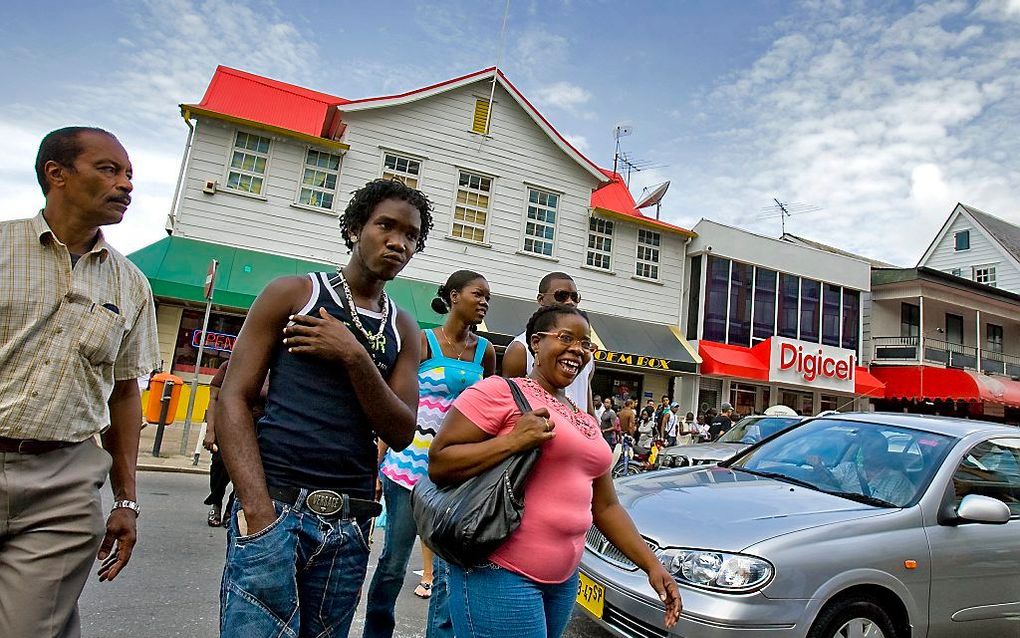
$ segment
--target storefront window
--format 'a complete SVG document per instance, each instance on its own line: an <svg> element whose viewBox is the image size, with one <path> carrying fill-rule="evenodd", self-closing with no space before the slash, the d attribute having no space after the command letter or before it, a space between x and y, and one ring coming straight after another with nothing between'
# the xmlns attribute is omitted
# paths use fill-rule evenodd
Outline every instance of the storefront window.
<svg viewBox="0 0 1020 638"><path fill-rule="evenodd" d="M842 347L856 351L858 350L859 340L860 310L860 292L855 290L851 290L843 288L843 303L842 310L843 318Z"/></svg>
<svg viewBox="0 0 1020 638"><path fill-rule="evenodd" d="M729 325L728 343L748 347L750 346L751 326L751 308L753 269L753 265L737 262L733 262L732 266L730 288Z"/></svg>
<svg viewBox="0 0 1020 638"><path fill-rule="evenodd" d="M200 374L213 375L224 360L228 359L233 348L234 341L239 333L244 320L243 316L213 312L210 316ZM201 311L186 309L183 313L177 337L171 372L180 375L194 375L198 349L198 337L196 333L200 333L204 315Z"/></svg>
<svg viewBox="0 0 1020 638"><path fill-rule="evenodd" d="M799 414L803 416L813 415L815 413L813 409L813 394L782 389L779 393L780 395L780 403L794 409Z"/></svg>
<svg viewBox="0 0 1020 638"><path fill-rule="evenodd" d="M642 376L624 373L611 370L597 370L591 384L593 396L598 395L604 399L610 398L621 407L627 399L639 400L642 395Z"/></svg>
<svg viewBox="0 0 1020 638"><path fill-rule="evenodd" d="M841 300L841 290L839 286L826 283L823 288L822 319L822 344L840 347Z"/></svg>
<svg viewBox="0 0 1020 638"><path fill-rule="evenodd" d="M754 385L735 382L731 383L730 398L730 402L734 409L734 418L738 418L756 413L756 397L761 388Z"/></svg>
<svg viewBox="0 0 1020 638"><path fill-rule="evenodd" d="M726 259L709 256L706 281L706 308L704 326L704 338L709 341L726 342L727 307L730 261Z"/></svg>
<svg viewBox="0 0 1020 638"><path fill-rule="evenodd" d="M820 395L819 408L819 412L830 410L839 410L840 405L840 401L839 397L828 395ZM846 399L845 401L849 402L852 406L852 400Z"/></svg>
<svg viewBox="0 0 1020 638"><path fill-rule="evenodd" d="M800 290L800 277L782 273L779 278L780 285L778 317L779 321L778 336L797 339L798 335L798 302Z"/></svg>
<svg viewBox="0 0 1020 638"><path fill-rule="evenodd" d="M819 320L820 282L804 278L801 283L800 339L806 341L819 342Z"/></svg>
<svg viewBox="0 0 1020 638"><path fill-rule="evenodd" d="M757 267L755 275L754 312L752 338L766 340L775 334L776 291L777 279L777 271Z"/></svg>
<svg viewBox="0 0 1020 638"><path fill-rule="evenodd" d="M690 340L694 340L698 339L698 321L700 309L699 307L701 290L701 278L702 260L701 256L696 256L691 259L690 274L690 278L688 292L689 297L688 306L687 330L686 337Z"/></svg>

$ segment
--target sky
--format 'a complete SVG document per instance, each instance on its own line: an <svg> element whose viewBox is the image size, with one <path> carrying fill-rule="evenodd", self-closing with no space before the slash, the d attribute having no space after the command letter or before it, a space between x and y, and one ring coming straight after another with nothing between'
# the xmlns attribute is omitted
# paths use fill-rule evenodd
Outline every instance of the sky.
<svg viewBox="0 0 1020 638"><path fill-rule="evenodd" d="M780 221L770 210L774 198L810 211L786 219L786 231L906 267L915 264L958 201L1020 225L1020 0L948 0L932 2L825 0L696 0L611 2L599 0L511 0L503 33L504 2L471 1L385 2L174 0L83 0L39 11L29 3L11 4L0 27L0 220L30 216L44 204L32 167L40 138L51 129L74 124L101 126L118 135L135 165L134 201L123 222L106 233L125 254L162 238L188 134L177 105L199 101L218 63L352 99L407 91L496 64L564 135L597 164L612 167L617 124L629 125L634 133L620 139L623 151L646 170L630 173L632 193L670 179L661 218L689 228L703 217L771 236L780 235Z"/></svg>

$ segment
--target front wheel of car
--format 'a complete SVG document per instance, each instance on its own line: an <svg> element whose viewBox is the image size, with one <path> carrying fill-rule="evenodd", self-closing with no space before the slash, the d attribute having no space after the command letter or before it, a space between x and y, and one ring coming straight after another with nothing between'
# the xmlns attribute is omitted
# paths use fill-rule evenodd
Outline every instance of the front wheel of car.
<svg viewBox="0 0 1020 638"><path fill-rule="evenodd" d="M851 599L831 605L822 611L811 628L807 638L900 638L889 616L878 603L870 599Z"/></svg>

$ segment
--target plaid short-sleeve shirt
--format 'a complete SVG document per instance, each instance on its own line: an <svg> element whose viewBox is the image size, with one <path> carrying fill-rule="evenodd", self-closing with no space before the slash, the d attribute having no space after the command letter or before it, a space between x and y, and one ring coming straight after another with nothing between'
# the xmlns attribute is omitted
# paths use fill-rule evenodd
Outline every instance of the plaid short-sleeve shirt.
<svg viewBox="0 0 1020 638"><path fill-rule="evenodd" d="M100 236L91 251L81 256L73 268L68 248L57 239L40 212L35 218L0 222L0 437L80 442L109 426L110 417L107 403L116 381L137 379L158 367L159 359L154 304L150 287L144 275Z"/></svg>

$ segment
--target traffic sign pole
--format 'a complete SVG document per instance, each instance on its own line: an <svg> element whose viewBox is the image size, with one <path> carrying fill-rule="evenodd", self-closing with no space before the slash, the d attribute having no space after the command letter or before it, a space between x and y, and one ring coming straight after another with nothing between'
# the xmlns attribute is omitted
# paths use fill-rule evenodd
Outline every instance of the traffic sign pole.
<svg viewBox="0 0 1020 638"><path fill-rule="evenodd" d="M188 403L180 447L180 454L185 456L188 452L188 444L191 424L196 397L201 364L204 352L208 327L211 311L212 299L218 265L218 260L211 261L205 282L204 291L206 299L206 307L201 332L201 337L197 354L194 373L191 383Z"/></svg>

